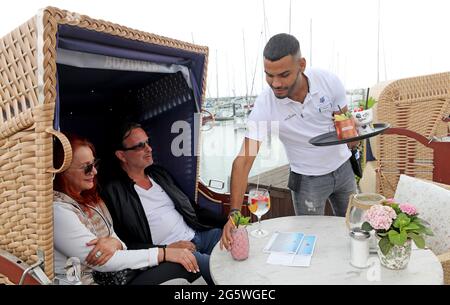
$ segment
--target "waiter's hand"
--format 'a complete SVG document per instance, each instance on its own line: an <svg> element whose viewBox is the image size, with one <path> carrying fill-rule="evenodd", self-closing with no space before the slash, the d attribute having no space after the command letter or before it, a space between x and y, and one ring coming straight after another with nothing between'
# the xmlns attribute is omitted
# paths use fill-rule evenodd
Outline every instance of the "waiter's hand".
<svg viewBox="0 0 450 305"><path fill-rule="evenodd" d="M355 142L351 142L347 143L347 146L350 148L348 149L353 149L359 146L361 142L362 141L353 141Z"/></svg>
<svg viewBox="0 0 450 305"><path fill-rule="evenodd" d="M229 218L223 229L222 236L220 242L220 248L222 251L224 247L225 248L228 250L232 249L231 248L232 239L231 234L232 229L235 227L231 220Z"/></svg>

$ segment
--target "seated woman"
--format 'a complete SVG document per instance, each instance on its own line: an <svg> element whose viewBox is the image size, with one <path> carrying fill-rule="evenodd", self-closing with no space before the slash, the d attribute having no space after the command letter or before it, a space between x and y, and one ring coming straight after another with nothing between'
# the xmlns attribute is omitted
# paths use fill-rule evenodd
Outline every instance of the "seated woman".
<svg viewBox="0 0 450 305"><path fill-rule="evenodd" d="M54 183L54 222L55 272L58 278L66 278L65 264L71 258L78 258L81 263L82 276L81 280L83 284L91 284L95 282L102 284L158 284L176 278L183 278L191 282L199 277L199 267L195 257L189 250L178 248L160 248L156 247L139 250L126 250L126 245L118 238L113 229L111 218L106 207L99 196L96 183L97 165L94 146L84 138L74 135L68 135L73 151L73 158L70 167L62 173L56 175ZM55 165L61 165L64 154L61 145L55 147L54 152Z"/></svg>

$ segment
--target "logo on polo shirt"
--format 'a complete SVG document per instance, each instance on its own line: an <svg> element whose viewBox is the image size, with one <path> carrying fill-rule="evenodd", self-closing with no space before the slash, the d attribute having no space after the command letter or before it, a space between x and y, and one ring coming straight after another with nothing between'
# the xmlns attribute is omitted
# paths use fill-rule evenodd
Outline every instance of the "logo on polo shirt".
<svg viewBox="0 0 450 305"><path fill-rule="evenodd" d="M291 114L290 114L283 120L286 121L296 116L298 114L293 113Z"/></svg>

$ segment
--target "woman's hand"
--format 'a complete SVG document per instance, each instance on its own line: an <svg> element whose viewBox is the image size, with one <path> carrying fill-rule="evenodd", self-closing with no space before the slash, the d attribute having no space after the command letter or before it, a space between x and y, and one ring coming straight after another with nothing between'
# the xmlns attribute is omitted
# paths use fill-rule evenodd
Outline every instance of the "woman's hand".
<svg viewBox="0 0 450 305"><path fill-rule="evenodd" d="M189 241L178 241L171 244L167 245L167 248L176 248L187 249L192 252L194 252L196 251L196 247L195 244Z"/></svg>
<svg viewBox="0 0 450 305"><path fill-rule="evenodd" d="M192 252L187 249L173 248L167 248L165 249L166 253L166 261L177 263L181 264L187 271L195 273L199 272L200 270L196 259ZM160 249L161 252L164 249Z"/></svg>
<svg viewBox="0 0 450 305"><path fill-rule="evenodd" d="M113 237L103 237L92 240L85 245L90 246L95 246L90 252L86 258L86 263L91 266L101 266L105 264L114 254L118 250L123 250L122 244L119 240Z"/></svg>

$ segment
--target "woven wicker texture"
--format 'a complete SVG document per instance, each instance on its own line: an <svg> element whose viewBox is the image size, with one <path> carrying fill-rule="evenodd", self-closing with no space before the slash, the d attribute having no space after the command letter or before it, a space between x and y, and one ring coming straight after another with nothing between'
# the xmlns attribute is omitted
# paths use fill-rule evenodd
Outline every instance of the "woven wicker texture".
<svg viewBox="0 0 450 305"><path fill-rule="evenodd" d="M3 38L0 44L1 109L0 116L0 237L0 247L30 264L34 263L37 259L36 252L38 248L44 249L46 259L46 274L52 277L53 273L52 257L53 253L52 218L51 199L52 177L45 171L52 166L51 156L52 151L50 134L45 133L45 126L52 126L53 108L48 105L38 105L37 90L36 25L36 17L32 19Z"/></svg>
<svg viewBox="0 0 450 305"><path fill-rule="evenodd" d="M32 123L30 120L30 110L38 105L37 92L36 37L35 22L35 18L33 18L12 32L3 37L0 41L0 137L6 137L24 128L29 127Z"/></svg>
<svg viewBox="0 0 450 305"><path fill-rule="evenodd" d="M443 268L444 278L444 284L446 285L450 285L450 248L449 251L438 256L438 258L441 263ZM449 190L450 190L450 185L441 184L439 183L434 183L436 184Z"/></svg>
<svg viewBox="0 0 450 305"><path fill-rule="evenodd" d="M449 124L441 119L450 114L450 73L437 74L404 79L395 81L388 85L380 95L378 105L378 121L390 123L392 127L405 128L418 133L427 138L447 136ZM404 174L429 180L433 179L433 150L412 139L405 136L393 135L381 135L375 140L379 151L377 156L379 171L376 182L377 191L388 198L393 196L400 174Z"/></svg>
<svg viewBox="0 0 450 305"><path fill-rule="evenodd" d="M44 10L43 19L43 62L38 64L43 65L43 93L39 91L38 84L37 41L38 37L36 26L37 17L33 18L0 40L0 237L0 248L11 253L31 265L37 261L36 251L38 248L44 250L45 262L45 272L49 278L53 280L53 215L52 211L53 191L52 173L59 172L69 165L70 145L61 138L66 155L65 164L58 170L53 169L52 160L53 149L52 142L52 133L56 96L56 39L58 24L68 24L129 39L176 48L205 55L207 61L208 48L187 43L135 30L105 21L92 19L85 16L49 7ZM205 95L207 62L205 62L203 81L202 101ZM40 92L44 96L43 104L37 101ZM7 281L3 276L0 281Z"/></svg>
<svg viewBox="0 0 450 305"><path fill-rule="evenodd" d="M449 285L450 285L450 252L448 252L438 256L439 259L442 265L444 274L444 284Z"/></svg>

